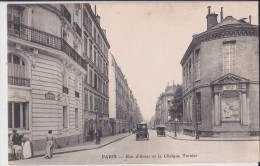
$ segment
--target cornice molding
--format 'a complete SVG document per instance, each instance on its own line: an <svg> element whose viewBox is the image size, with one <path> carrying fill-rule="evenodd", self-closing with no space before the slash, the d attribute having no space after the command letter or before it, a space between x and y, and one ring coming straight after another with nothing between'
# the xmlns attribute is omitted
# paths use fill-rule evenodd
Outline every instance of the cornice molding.
<svg viewBox="0 0 260 166"><path fill-rule="evenodd" d="M237 37L246 36L259 37L259 33L258 26L246 25L240 26L242 25L227 25L216 29L212 29L204 32L200 34L195 36L190 44L183 57L180 63L183 65L189 56L192 52L195 47L205 42L211 41L213 40L226 38L231 37Z"/></svg>

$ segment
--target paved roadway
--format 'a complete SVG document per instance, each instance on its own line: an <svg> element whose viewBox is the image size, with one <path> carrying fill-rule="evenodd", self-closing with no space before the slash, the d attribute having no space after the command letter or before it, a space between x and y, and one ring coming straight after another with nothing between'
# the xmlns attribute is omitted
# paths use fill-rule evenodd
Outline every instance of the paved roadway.
<svg viewBox="0 0 260 166"><path fill-rule="evenodd" d="M132 135L121 140L101 148L92 150L69 153L55 155L53 159L45 159L42 157L9 162L10 165L57 165L55 164L64 165L107 164L127 164L131 163L136 164L143 164L176 163L216 162L254 162L259 161L259 142L257 141L194 141L176 140L169 137L157 137L155 131L150 131L150 140L135 141L135 135Z"/></svg>

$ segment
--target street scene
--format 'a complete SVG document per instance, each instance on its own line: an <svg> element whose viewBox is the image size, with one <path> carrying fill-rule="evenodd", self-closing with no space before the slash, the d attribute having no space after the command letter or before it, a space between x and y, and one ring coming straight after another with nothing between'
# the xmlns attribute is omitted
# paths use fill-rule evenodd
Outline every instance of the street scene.
<svg viewBox="0 0 260 166"><path fill-rule="evenodd" d="M218 162L222 159L221 162L230 162L235 161L239 158L243 158L245 162L256 161L258 157L259 149L259 143L256 141L191 141L175 140L169 136L163 137L157 137L155 130L149 131L150 137L149 141L145 140L139 141L135 141L135 135L130 135L127 137L114 143L98 149L68 153L54 155L54 156L51 160L47 160L43 157L37 157L32 159L28 159L10 162L10 165L26 165L31 163L49 165L64 165L62 164L71 165L101 164L154 164L198 163L202 160L209 163ZM240 151L239 154L235 152ZM251 151L255 152L253 155ZM224 151L221 150L225 147Z"/></svg>
<svg viewBox="0 0 260 166"><path fill-rule="evenodd" d="M2 135L6 135L3 146L8 150L3 160L10 165L57 165L118 164L147 164L232 163L259 162L260 119L259 108L259 26L257 2L252 1L226 2L148 2L119 3L115 2L101 3L44 3L40 4L26 3L8 3L0 6L6 10L7 39L6 43L7 55L2 66L7 72L3 86L7 94L2 101L6 101L3 106L1 126L5 129Z"/></svg>

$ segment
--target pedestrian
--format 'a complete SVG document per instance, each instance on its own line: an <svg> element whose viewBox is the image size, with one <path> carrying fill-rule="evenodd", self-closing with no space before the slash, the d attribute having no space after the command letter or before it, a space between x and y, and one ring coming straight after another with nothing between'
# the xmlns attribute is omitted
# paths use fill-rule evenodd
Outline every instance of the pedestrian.
<svg viewBox="0 0 260 166"><path fill-rule="evenodd" d="M24 137L22 137L21 140L22 140L23 154L24 159L27 159L32 157L33 155L31 143L28 138Z"/></svg>
<svg viewBox="0 0 260 166"><path fill-rule="evenodd" d="M21 142L21 137L17 132L17 130L13 130L13 133L10 137L11 142L12 146L12 150L15 155L17 159L23 159L22 149Z"/></svg>
<svg viewBox="0 0 260 166"><path fill-rule="evenodd" d="M91 143L93 140L94 132L95 131L91 128L89 132L90 139Z"/></svg>
<svg viewBox="0 0 260 166"><path fill-rule="evenodd" d="M47 159L51 159L53 156L53 150L55 139L54 135L52 134L52 130L49 130L47 136L46 135L46 140L47 144L46 145L46 149L45 158Z"/></svg>

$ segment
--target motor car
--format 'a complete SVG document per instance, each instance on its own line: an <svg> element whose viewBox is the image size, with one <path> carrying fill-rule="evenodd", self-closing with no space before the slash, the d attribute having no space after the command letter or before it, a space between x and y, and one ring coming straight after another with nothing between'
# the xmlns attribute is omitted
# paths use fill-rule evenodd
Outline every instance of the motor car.
<svg viewBox="0 0 260 166"><path fill-rule="evenodd" d="M145 139L148 140L149 140L149 134L147 126L147 123L143 122L137 124L136 140L136 141Z"/></svg>
<svg viewBox="0 0 260 166"><path fill-rule="evenodd" d="M165 130L165 126L159 125L161 126L157 126L156 128L157 132L157 136L164 136L164 138L166 133Z"/></svg>

